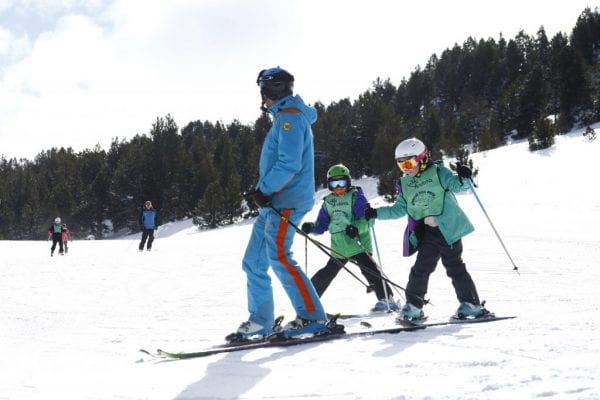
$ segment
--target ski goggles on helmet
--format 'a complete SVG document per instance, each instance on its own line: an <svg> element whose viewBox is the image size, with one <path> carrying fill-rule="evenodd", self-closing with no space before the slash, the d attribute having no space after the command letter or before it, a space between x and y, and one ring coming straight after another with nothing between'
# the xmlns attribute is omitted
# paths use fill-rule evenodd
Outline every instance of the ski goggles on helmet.
<svg viewBox="0 0 600 400"><path fill-rule="evenodd" d="M415 158L417 157L405 158L407 157L403 157L401 158L397 158L396 161L398 165L398 166L402 171L406 171L415 168L419 163L419 161Z"/></svg>
<svg viewBox="0 0 600 400"><path fill-rule="evenodd" d="M330 190L333 190L337 188L345 188L347 187L349 182L347 178L343 177L345 178L331 179L328 182L328 186Z"/></svg>

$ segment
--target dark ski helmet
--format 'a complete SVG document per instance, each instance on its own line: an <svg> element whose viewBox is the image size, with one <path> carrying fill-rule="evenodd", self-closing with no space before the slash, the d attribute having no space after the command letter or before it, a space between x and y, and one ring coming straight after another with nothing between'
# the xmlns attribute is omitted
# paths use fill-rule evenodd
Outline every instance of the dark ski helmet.
<svg viewBox="0 0 600 400"><path fill-rule="evenodd" d="M279 67L273 67L275 68L265 69L259 72L256 83L260 87L260 91L263 102L267 99L276 101L286 96L293 94L294 77L287 71Z"/></svg>

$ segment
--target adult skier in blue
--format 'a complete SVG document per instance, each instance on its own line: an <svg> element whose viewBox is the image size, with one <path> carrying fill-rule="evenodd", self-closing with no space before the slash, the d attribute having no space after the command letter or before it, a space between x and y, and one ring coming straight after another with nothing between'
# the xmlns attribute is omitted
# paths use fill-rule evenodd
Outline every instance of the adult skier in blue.
<svg viewBox="0 0 600 400"><path fill-rule="evenodd" d="M296 319L285 325L281 332L286 338L304 334L321 334L327 332L327 318L318 296L311 282L292 257L291 247L295 232L294 226L298 226L304 216L314 206L314 150L311 126L317 119L317 111L304 103L300 96L293 94L294 77L285 70L277 67L263 70L259 74L257 80L261 95L261 109L271 115L273 123L264 140L259 162L259 176L256 191L246 196L247 200L253 200L260 208L241 266L247 275L247 295L249 318L239 326L236 332L227 336L227 340L236 341L268 335L273 332L274 316L274 305L272 285L268 270L271 265L291 301L297 315Z"/></svg>
<svg viewBox="0 0 600 400"><path fill-rule="evenodd" d="M151 201L146 201L143 208L140 210L139 217L139 223L142 230L142 237L139 246L139 250L143 251L147 239L147 250L150 251L154 240L154 231L158 228L158 223L157 212L153 207Z"/></svg>

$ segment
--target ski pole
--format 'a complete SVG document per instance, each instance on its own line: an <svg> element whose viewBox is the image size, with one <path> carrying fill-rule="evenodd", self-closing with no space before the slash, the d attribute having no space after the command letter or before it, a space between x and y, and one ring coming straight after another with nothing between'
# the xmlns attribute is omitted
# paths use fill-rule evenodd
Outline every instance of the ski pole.
<svg viewBox="0 0 600 400"><path fill-rule="evenodd" d="M153 240L153 244L152 248L155 252L156 251L156 247L155 242L158 237L158 228L155 228Z"/></svg>
<svg viewBox="0 0 600 400"><path fill-rule="evenodd" d="M127 247L126 251L129 251L131 247L134 242L138 241L138 239L136 238L132 239L131 239L128 246Z"/></svg>
<svg viewBox="0 0 600 400"><path fill-rule="evenodd" d="M288 222L296 231L296 232L305 237L318 248L330 257L337 261L338 264L360 282L367 287L367 291L369 292L373 289L371 285L366 285L354 274L347 268L336 258L330 253L338 254L340 256L345 258L344 256L334 250L330 248L318 241L312 238L305 233L295 224L283 215L276 209L271 205L268 206L275 212L284 220ZM406 289L385 277L383 275L382 277L388 284L401 290L406 293ZM415 295L418 298L422 300L425 304L429 304L433 305L430 301L419 296ZM359 267L362 267L357 261L351 258L346 259ZM373 273L367 269L367 273ZM331 253L327 252L328 249Z"/></svg>
<svg viewBox="0 0 600 400"><path fill-rule="evenodd" d="M308 274L308 255L307 251L308 247L308 240L305 236L305 242L304 246L305 254L305 272L307 276Z"/></svg>
<svg viewBox="0 0 600 400"><path fill-rule="evenodd" d="M354 240L362 250L369 258L376 267L379 273L384 293L387 310L389 312L391 312L388 296L387 285L384 279L384 274L380 264L380 259L379 263L375 261L369 252L364 246L361 242L358 237Z"/></svg>
<svg viewBox="0 0 600 400"><path fill-rule="evenodd" d="M374 261L372 256L371 256L366 248L358 241L356 242L361 248L369 257L373 263L377 266L379 272L379 276L383 282L388 283L392 288L396 289L400 297L403 297L397 289L404 291L406 293L410 293L403 287L395 283L389 279L383 271L381 267L378 263ZM433 305L429 300L415 294L412 295L423 301L424 304L428 304ZM351 258L350 260L356 265L360 267L363 271L363 266ZM369 274L373 276L378 277L371 271L367 269L365 271ZM387 298L387 289L384 283L384 292ZM377 243L375 247L377 248Z"/></svg>
<svg viewBox="0 0 600 400"><path fill-rule="evenodd" d="M370 221L370 226L373 239L376 253L377 254L378 262L382 276L383 276L387 277L383 271L382 263L378 245L377 238L374 227L374 220ZM397 294L402 297L400 293ZM425 303L430 303L427 301L425 301Z"/></svg>
<svg viewBox="0 0 600 400"><path fill-rule="evenodd" d="M513 269L520 275L518 268L512 258L495 227L492 221L482 203L473 186L472 179L469 179L468 182L470 188L476 199L484 214L492 228L495 234L503 248L514 268Z"/></svg>
<svg viewBox="0 0 600 400"><path fill-rule="evenodd" d="M330 257L339 266L345 270L359 282L366 287L368 293L373 290L372 286L364 283L362 280L346 267L340 260L329 253L322 247L327 247L310 237L305 233L294 223L290 219L286 217L278 210L271 205L269 206L281 219L289 224L294 228L296 232L300 234L313 243L318 248ZM339 255L344 256L336 252Z"/></svg>

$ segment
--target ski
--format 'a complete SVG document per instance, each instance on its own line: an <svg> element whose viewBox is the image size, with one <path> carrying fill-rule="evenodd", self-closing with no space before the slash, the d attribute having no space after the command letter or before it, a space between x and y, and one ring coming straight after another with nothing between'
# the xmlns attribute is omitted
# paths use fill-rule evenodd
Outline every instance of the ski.
<svg viewBox="0 0 600 400"><path fill-rule="evenodd" d="M460 319L455 317L452 317L447 320L441 321L436 321L430 322L427 320L421 321L405 320L401 320L397 319L396 321L399 325L407 327L414 326L424 327L441 326L457 324L482 323L486 322L490 322L502 320L513 319L517 316L496 316L492 314L488 314L478 318L464 318Z"/></svg>
<svg viewBox="0 0 600 400"><path fill-rule="evenodd" d="M345 320L363 318L367 318L365 319L371 318L386 317L392 315L398 314L398 311L372 311L372 312L361 314L326 314L330 317L335 315L339 320Z"/></svg>
<svg viewBox="0 0 600 400"><path fill-rule="evenodd" d="M272 348L287 347L305 344L324 342L334 340L377 335L380 334L396 334L402 332L408 332L426 328L426 326L413 325L409 326L398 326L389 328L365 331L360 331L347 333L339 332L299 338L281 338L277 337L270 341L260 341L245 343L226 344L221 346L195 352L185 352L179 353L166 351L158 348L155 353L140 348L141 352L158 359L165 359L178 360L205 357L218 354L266 348Z"/></svg>

